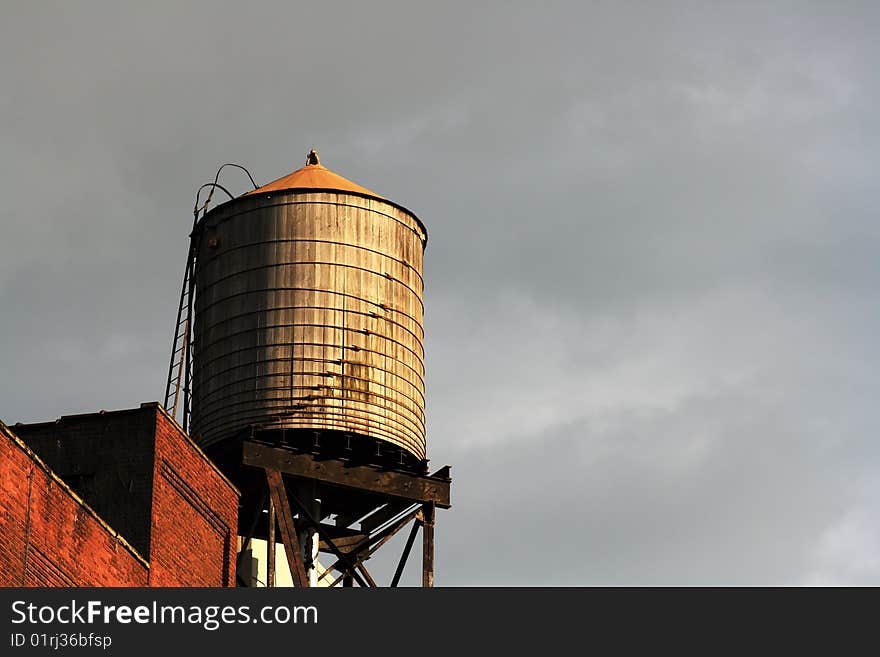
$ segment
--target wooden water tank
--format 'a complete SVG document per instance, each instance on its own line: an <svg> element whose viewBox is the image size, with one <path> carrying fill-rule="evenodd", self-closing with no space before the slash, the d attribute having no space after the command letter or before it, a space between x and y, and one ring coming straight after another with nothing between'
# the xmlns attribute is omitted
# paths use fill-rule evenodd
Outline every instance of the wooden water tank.
<svg viewBox="0 0 880 657"><path fill-rule="evenodd" d="M427 239L426 229L412 212L324 168L313 151L302 169L212 209L197 226L201 236L197 257L193 349L193 387L191 433L203 447L210 447L250 426L273 429L300 429L365 436L400 447L418 459L425 459L425 400L423 334L423 254Z"/></svg>

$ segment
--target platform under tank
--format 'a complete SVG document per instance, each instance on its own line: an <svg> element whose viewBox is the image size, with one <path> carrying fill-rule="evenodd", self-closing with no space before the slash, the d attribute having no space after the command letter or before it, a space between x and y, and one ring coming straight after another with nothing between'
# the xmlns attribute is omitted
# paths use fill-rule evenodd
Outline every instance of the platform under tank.
<svg viewBox="0 0 880 657"><path fill-rule="evenodd" d="M322 441L335 449L350 449L353 443L409 464L424 463L426 453L423 330L423 255L428 236L425 227L412 212L324 168L313 151L304 168L214 208L199 221L195 284L191 434L208 453L219 454L234 438L249 430L272 431L291 439Z"/></svg>

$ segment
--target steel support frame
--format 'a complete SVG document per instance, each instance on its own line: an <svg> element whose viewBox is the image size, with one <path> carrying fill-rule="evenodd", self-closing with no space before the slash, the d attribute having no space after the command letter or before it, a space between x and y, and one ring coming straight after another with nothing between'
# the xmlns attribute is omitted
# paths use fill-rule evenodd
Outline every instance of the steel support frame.
<svg viewBox="0 0 880 657"><path fill-rule="evenodd" d="M268 534L269 567L266 586L274 586L274 545L276 525L294 581L294 586L309 586L303 550L297 537L297 530L307 529L315 530L325 548L337 559L317 580L324 580L334 569L340 573L329 585L376 587L377 583L363 563L403 528L411 524L410 532L390 584L393 588L398 585L420 529L422 533L422 586L428 588L434 586L434 531L436 507L449 508L449 471L447 466L436 475L420 477L409 474L387 473L372 477L336 469L336 465L321 461L310 464L303 461L303 454L290 454L285 450L245 441L243 463L265 472L267 492L261 499L250 532L243 545L244 550L253 534L256 523L268 497L270 520ZM285 483L285 475L297 481L309 480L338 485L356 494L361 482L366 482L362 492L375 495L387 486L386 497L366 519L374 515L385 521L377 524L361 523L369 528L369 534L355 544L349 539L345 548L339 548L329 532L332 527L311 516L305 504L296 497ZM413 497L407 498L410 489Z"/></svg>

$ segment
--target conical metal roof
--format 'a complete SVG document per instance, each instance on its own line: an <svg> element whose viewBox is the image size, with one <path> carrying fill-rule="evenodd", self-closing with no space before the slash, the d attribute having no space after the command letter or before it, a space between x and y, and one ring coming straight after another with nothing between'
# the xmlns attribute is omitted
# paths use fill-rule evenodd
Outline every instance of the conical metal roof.
<svg viewBox="0 0 880 657"><path fill-rule="evenodd" d="M246 195L285 190L298 189L329 190L354 193L382 199L379 195L331 171L320 164L317 152L313 149L307 156L307 165L285 176L247 193Z"/></svg>

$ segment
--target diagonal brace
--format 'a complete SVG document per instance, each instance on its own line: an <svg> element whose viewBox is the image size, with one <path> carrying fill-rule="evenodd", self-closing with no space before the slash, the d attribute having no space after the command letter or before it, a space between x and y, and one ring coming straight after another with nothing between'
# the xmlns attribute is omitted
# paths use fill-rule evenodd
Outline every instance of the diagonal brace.
<svg viewBox="0 0 880 657"><path fill-rule="evenodd" d="M369 549L368 556L373 554L377 550L415 517L420 516L421 510L417 508L412 511L393 524L379 532L364 539L350 550L350 554L359 554L362 550ZM319 581L325 577L329 572L338 567L340 560L336 560L319 578Z"/></svg>
<svg viewBox="0 0 880 657"><path fill-rule="evenodd" d="M413 525L402 553L390 586L393 587L397 587L411 550L418 532L418 531L422 524L421 520L417 519L413 524Z"/></svg>
<svg viewBox="0 0 880 657"><path fill-rule="evenodd" d="M337 559L337 563L341 562L352 576L362 588L370 586L357 571L355 563L351 562L347 556L336 546L332 539L328 534L321 526L319 522L315 521L302 504L297 499L294 495L290 494L289 499L297 508L299 515L309 526L317 531L321 539L327 544L331 551ZM368 573L364 573L370 580Z"/></svg>

